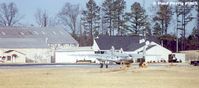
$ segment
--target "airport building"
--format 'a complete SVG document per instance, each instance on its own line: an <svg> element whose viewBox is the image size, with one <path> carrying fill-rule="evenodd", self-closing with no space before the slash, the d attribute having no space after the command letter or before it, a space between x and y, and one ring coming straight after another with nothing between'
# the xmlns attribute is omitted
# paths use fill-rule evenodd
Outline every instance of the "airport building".
<svg viewBox="0 0 199 88"><path fill-rule="evenodd" d="M58 49L64 49L70 47L78 47L79 45L77 41L63 28L55 27L48 27L42 28L38 27L1 27L0 30L0 62L3 63L54 63L55 61L55 51Z"/></svg>
<svg viewBox="0 0 199 88"><path fill-rule="evenodd" d="M144 54L145 56L145 61L148 62L159 62L168 61L169 54L173 53L172 52L159 44L159 40L156 37L152 36L146 36L146 41L145 41L143 36L131 35L133 36L101 36L97 37L94 41L93 48L94 51L100 51L104 52L109 51L113 46L115 50L119 52L120 51L121 51L130 55L134 58L134 62L139 62L140 59L138 58L142 58ZM144 52L145 49L145 54Z"/></svg>
<svg viewBox="0 0 199 88"><path fill-rule="evenodd" d="M97 62L96 58L100 58L99 52L101 54L107 54L107 52L110 54L111 49L115 48L114 49L114 52L122 52L129 55L130 57L131 55L134 60L134 62L139 62L139 58L143 58L143 51L145 47L145 61L148 62L161 62L165 61L168 62L169 54L171 54L173 53L169 50L159 45L159 40L156 38L152 36L147 36L146 39L148 41L144 42L141 41L143 41L143 37L141 36L110 36L102 35L104 36L99 36L94 39L93 46L87 47L70 47L67 49L61 49L56 51L56 63L75 63L79 61L80 60L86 61ZM108 57L106 56L111 56L109 55L101 55L101 58L108 58L110 59L112 57Z"/></svg>
<svg viewBox="0 0 199 88"><path fill-rule="evenodd" d="M95 57L91 57L93 56L97 53L102 52L107 52L111 50L113 47L116 52L123 52L133 57L135 62L138 62L140 57L141 59L145 54L145 61L150 62L156 61L154 62L168 61L169 54L173 53L169 50L165 48L160 45L158 39L152 36L147 36L146 39L147 41L143 42L143 37L141 36L134 36L136 35L128 36L110 36L102 35L104 36L99 36L94 39L93 46L85 47L79 47L79 46L78 42L63 28L55 27L36 28L38 27L0 27L0 63L75 63L81 61L98 62Z"/></svg>

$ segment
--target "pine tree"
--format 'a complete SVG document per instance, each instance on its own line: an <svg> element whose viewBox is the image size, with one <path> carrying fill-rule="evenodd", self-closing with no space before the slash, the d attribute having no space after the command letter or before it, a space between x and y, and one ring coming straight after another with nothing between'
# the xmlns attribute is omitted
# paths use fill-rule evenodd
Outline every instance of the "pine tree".
<svg viewBox="0 0 199 88"><path fill-rule="evenodd" d="M162 36L161 35L161 28L159 23L157 22L156 22L153 28L154 30L153 31L153 35L157 36L158 37Z"/></svg>
<svg viewBox="0 0 199 88"><path fill-rule="evenodd" d="M110 36L114 34L113 32L112 34L113 29L113 25L114 13L114 0L105 0L102 5L102 9L103 13L102 12L103 16L102 15L103 22L103 26L105 26L107 27L103 29L107 29L105 30L107 34L108 32Z"/></svg>
<svg viewBox="0 0 199 88"><path fill-rule="evenodd" d="M137 34L135 35L142 34L143 34L145 30L146 32L147 30L146 28L150 26L148 26L149 24L147 20L147 14L146 16L145 11L143 7L141 7L140 3L136 2L134 3L133 3L131 7L131 11L130 13L126 13L126 17L128 18L125 18L129 21L129 25L130 24L128 29L131 33L132 34Z"/></svg>
<svg viewBox="0 0 199 88"><path fill-rule="evenodd" d="M125 23L126 21L124 19L124 11L126 7L126 2L123 0L106 0L103 2L102 9L102 20L103 18L102 22L103 28L106 32L107 33L110 35L124 35L125 33Z"/></svg>
<svg viewBox="0 0 199 88"><path fill-rule="evenodd" d="M84 10L82 14L83 15L82 20L83 20L84 28L85 29L89 31L91 37L92 37L99 31L96 29L99 29L100 19L100 7L98 6L97 5L94 0L89 0L87 4L86 3L87 10Z"/></svg>
<svg viewBox="0 0 199 88"><path fill-rule="evenodd" d="M123 0L116 0L114 3L114 17L113 22L114 26L113 24L114 28L114 30L116 30L118 35L123 35L124 33L124 29L125 31L124 27L123 27L125 22L123 17L125 8L126 8L126 2Z"/></svg>
<svg viewBox="0 0 199 88"><path fill-rule="evenodd" d="M159 11L158 9L157 14L153 19L153 20L161 24L161 35L165 35L164 34L166 35L168 30L168 27L170 23L172 16L172 8L168 5L159 5L159 9L158 7Z"/></svg>
<svg viewBox="0 0 199 88"><path fill-rule="evenodd" d="M88 38L88 45L92 45L93 41L93 36L97 36L99 33L100 17L100 7L98 6L97 5L94 0L89 0L86 5L87 9L85 10L83 10L82 15L83 17L81 18L83 22L82 21L85 30L84 33L89 33ZM86 34L85 35L86 37Z"/></svg>
<svg viewBox="0 0 199 88"><path fill-rule="evenodd" d="M169 25L173 14L172 7L168 5L161 5L161 4L157 6L158 9L154 18L153 17L153 21L158 23L159 25L160 23L161 29L161 34L160 32L161 35L159 37L161 41L161 45L164 46L164 42L166 42L167 45L169 43L166 41L170 41L171 40L170 36L172 35L167 35ZM160 2L164 2L164 0L159 0Z"/></svg>

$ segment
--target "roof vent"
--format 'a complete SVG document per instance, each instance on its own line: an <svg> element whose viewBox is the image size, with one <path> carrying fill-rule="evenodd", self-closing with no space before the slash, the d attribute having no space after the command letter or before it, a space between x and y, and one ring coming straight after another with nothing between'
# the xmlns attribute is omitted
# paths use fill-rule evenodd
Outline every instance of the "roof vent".
<svg viewBox="0 0 199 88"><path fill-rule="evenodd" d="M59 30L60 34L64 35L64 34L61 30L60 32Z"/></svg>
<svg viewBox="0 0 199 88"><path fill-rule="evenodd" d="M2 35L6 35L6 33L5 32L1 32Z"/></svg>
<svg viewBox="0 0 199 88"><path fill-rule="evenodd" d="M56 33L57 32L53 31L53 34L56 35Z"/></svg>
<svg viewBox="0 0 199 88"><path fill-rule="evenodd" d="M20 32L20 35L24 35L24 33L22 32Z"/></svg>
<svg viewBox="0 0 199 88"><path fill-rule="evenodd" d="M38 35L40 34L36 31L32 31L34 32L34 34Z"/></svg>

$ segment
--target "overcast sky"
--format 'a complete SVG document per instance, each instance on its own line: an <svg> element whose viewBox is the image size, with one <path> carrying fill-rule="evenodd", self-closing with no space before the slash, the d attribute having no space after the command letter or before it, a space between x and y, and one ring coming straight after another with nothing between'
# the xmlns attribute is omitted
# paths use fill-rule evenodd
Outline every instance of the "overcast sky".
<svg viewBox="0 0 199 88"><path fill-rule="evenodd" d="M65 3L68 2L72 4L79 4L81 8L81 9L85 9L86 7L86 3L89 1L87 0L0 0L0 3L8 3L12 2L16 3L17 6L20 14L21 16L22 14L23 18L20 22L23 24L28 25L34 24L32 25L37 25L35 21L35 17L34 16L36 12L37 9L45 9L48 13L51 16L55 16L62 8ZM152 14L152 13L149 9L153 4L156 1L154 0L125 0L126 2L127 7L127 11L129 11L131 6L134 2L140 2L142 6L145 6L145 8L148 14ZM94 0L98 3L97 4L101 6L101 5L104 0ZM173 24L171 24L170 29L174 28L175 25ZM194 21L193 24L195 23Z"/></svg>

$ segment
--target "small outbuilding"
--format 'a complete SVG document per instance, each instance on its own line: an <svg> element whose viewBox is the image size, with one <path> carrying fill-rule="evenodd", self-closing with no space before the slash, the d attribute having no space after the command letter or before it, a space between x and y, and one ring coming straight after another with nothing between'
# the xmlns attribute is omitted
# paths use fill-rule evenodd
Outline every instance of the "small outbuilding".
<svg viewBox="0 0 199 88"><path fill-rule="evenodd" d="M0 61L3 63L25 63L26 61L26 55L23 53L13 50L10 50L3 52L4 53L3 56L0 56Z"/></svg>

